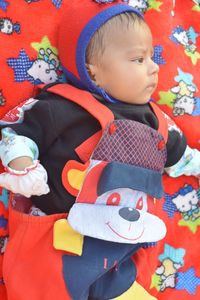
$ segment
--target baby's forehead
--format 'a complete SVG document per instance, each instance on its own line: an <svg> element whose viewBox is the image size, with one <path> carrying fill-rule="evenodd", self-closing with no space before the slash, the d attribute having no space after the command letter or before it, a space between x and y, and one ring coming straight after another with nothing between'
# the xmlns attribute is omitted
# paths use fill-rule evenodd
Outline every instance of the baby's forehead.
<svg viewBox="0 0 200 300"><path fill-rule="evenodd" d="M146 23L142 22L144 23L137 23L132 24L128 27L121 24L121 26L117 27L112 26L109 31L105 32L104 37L104 42L106 47L110 46L114 48L115 48L115 50L122 48L125 50L130 51L130 52L134 50L139 52L146 51L147 48L152 48L152 36L151 31L149 27Z"/></svg>

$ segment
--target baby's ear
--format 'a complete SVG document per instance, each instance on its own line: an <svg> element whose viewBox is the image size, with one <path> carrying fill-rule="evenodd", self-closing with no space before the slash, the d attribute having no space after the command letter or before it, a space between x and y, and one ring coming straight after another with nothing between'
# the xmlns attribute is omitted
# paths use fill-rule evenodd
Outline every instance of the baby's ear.
<svg viewBox="0 0 200 300"><path fill-rule="evenodd" d="M87 64L85 65L88 73L92 81L96 84L96 75L97 69L95 65L91 64Z"/></svg>

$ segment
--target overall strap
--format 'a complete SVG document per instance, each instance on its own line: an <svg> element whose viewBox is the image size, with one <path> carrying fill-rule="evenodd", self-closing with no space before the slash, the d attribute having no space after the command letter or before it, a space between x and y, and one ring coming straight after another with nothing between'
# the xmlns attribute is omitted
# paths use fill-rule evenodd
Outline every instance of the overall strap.
<svg viewBox="0 0 200 300"><path fill-rule="evenodd" d="M91 114L94 118L98 120L100 124L102 129L90 137L77 147L75 150L76 153L83 162L87 162L100 139L104 130L108 123L114 120L114 116L111 110L104 105L99 102L93 97L91 93L79 89L68 84L57 84L47 88L47 91L57 94L63 97L67 100L71 101L77 104Z"/></svg>
<svg viewBox="0 0 200 300"><path fill-rule="evenodd" d="M164 114L160 108L154 103L153 102L149 102L154 112L158 119L158 131L163 137L165 141L165 143L167 143L168 137L168 124Z"/></svg>
<svg viewBox="0 0 200 300"><path fill-rule="evenodd" d="M103 130L106 127L108 123L114 120L114 116L110 109L109 109L104 105L99 102L93 97L91 93L87 92L88 91L81 90L68 84L57 84L48 88L47 91L57 94L79 105L87 111L95 118L98 120Z"/></svg>

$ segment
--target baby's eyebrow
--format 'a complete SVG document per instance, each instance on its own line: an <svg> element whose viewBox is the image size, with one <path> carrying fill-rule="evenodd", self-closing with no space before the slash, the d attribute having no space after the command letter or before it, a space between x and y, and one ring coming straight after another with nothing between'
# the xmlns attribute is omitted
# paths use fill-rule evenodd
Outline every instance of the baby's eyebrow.
<svg viewBox="0 0 200 300"><path fill-rule="evenodd" d="M135 47L127 51L128 56L129 55L133 54L131 55L138 54L145 54L149 52L151 52L152 56L154 53L154 49L152 46L149 50L149 48L139 47Z"/></svg>
<svg viewBox="0 0 200 300"><path fill-rule="evenodd" d="M142 53L146 53L147 51L148 50L142 47L135 47L131 49L126 52L131 54L132 53L137 53L135 52L139 53L138 52Z"/></svg>

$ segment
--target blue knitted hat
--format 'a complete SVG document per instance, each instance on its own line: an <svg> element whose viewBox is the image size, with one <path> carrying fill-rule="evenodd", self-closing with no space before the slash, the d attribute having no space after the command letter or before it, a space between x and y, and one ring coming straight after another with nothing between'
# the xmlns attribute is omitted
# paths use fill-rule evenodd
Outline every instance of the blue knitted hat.
<svg viewBox="0 0 200 300"><path fill-rule="evenodd" d="M74 1L71 1L66 10L61 27L60 26L58 44L59 54L63 69L66 76L72 84L79 88L86 90L99 95L109 102L116 102L116 100L110 96L101 88L96 86L94 82L91 79L86 68L86 49L94 33L106 22L113 17L125 12L132 12L143 18L140 12L131 6L127 5L127 1L109 0L78 0Z"/></svg>

